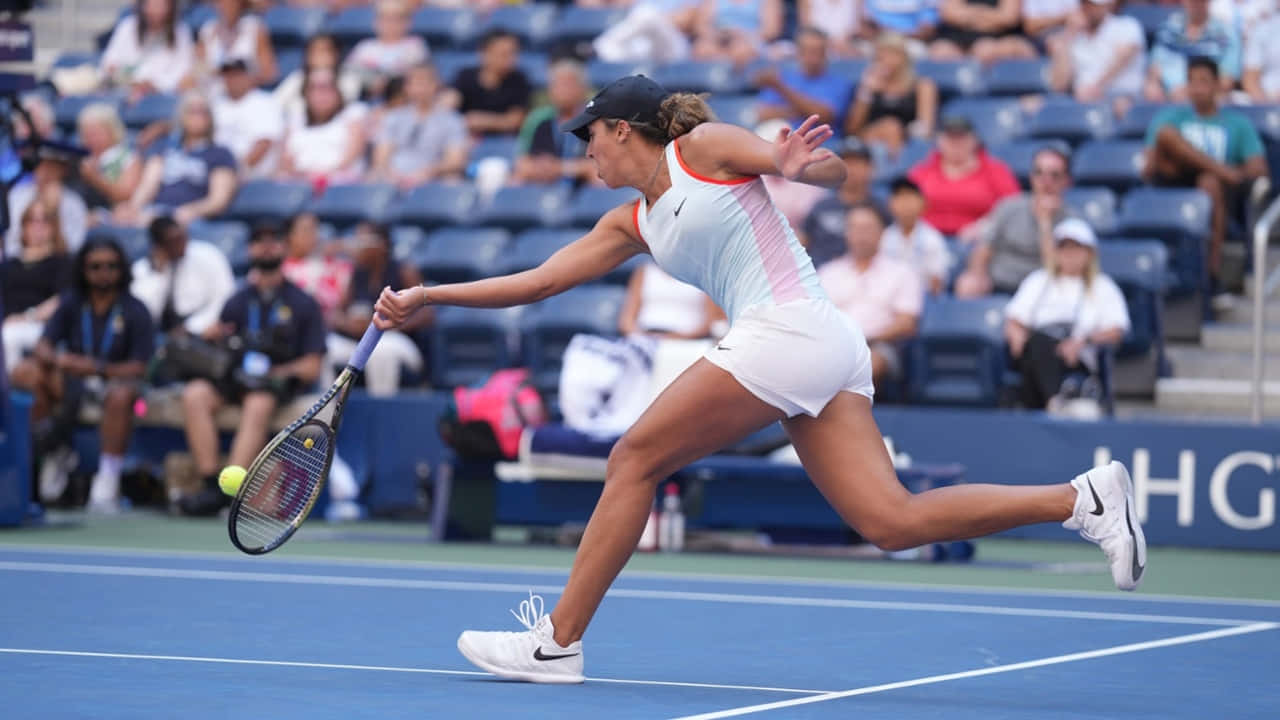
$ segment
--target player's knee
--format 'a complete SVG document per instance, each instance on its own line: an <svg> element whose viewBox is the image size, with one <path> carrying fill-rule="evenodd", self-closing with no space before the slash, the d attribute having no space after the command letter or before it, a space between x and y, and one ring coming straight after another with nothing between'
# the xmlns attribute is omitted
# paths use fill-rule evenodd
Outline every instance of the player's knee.
<svg viewBox="0 0 1280 720"><path fill-rule="evenodd" d="M645 452L625 434L614 446L609 455L606 468L606 482L638 482L656 485L662 478L658 475L657 468L653 460L654 454Z"/></svg>

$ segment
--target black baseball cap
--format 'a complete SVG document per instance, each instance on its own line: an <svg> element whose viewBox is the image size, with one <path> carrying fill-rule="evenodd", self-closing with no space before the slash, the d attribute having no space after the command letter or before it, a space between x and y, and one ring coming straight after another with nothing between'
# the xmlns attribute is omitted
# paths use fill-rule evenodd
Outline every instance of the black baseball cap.
<svg viewBox="0 0 1280 720"><path fill-rule="evenodd" d="M228 57L219 64L219 72L224 73L230 71L242 71L247 72L249 69L249 64L243 57Z"/></svg>
<svg viewBox="0 0 1280 720"><path fill-rule="evenodd" d="M917 183L906 177L900 177L893 180L890 186L890 190L891 194L896 194L900 192L911 192L918 195L923 195L923 192Z"/></svg>
<svg viewBox="0 0 1280 720"><path fill-rule="evenodd" d="M632 75L621 78L606 86L588 102L582 112L565 124L564 131L572 133L585 142L589 141L588 126L597 119L619 119L656 125L658 121L658 111L661 103L669 94L667 90L654 81L643 75Z"/></svg>

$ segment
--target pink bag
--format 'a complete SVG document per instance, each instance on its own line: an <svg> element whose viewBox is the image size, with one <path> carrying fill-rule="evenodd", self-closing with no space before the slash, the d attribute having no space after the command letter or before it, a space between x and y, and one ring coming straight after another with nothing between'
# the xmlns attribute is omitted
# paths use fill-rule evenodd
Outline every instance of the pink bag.
<svg viewBox="0 0 1280 720"><path fill-rule="evenodd" d="M454 412L447 412L441 420L440 431L445 441L461 455L471 458L513 459L517 457L520 437L524 428L541 426L547 422L547 413L542 398L529 381L529 370L521 368L498 370L479 384L468 387L459 387L454 390Z"/></svg>

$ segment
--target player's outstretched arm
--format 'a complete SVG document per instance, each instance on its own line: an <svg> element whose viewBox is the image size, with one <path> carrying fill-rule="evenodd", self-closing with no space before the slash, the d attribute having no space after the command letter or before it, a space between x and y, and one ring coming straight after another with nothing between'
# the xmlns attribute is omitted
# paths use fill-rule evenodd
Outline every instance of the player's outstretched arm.
<svg viewBox="0 0 1280 720"><path fill-rule="evenodd" d="M375 305L375 325L384 330L396 328L407 322L421 309L434 305L497 308L533 303L602 276L631 257L647 250L633 227L634 203L629 203L607 212L586 235L558 251L537 268L513 274L464 283L414 287L395 292L390 288L384 289Z"/></svg>
<svg viewBox="0 0 1280 720"><path fill-rule="evenodd" d="M829 125L819 122L818 116L812 115L795 129L783 128L771 144L745 128L722 123L708 123L700 125L678 141L683 158L698 172L717 178L763 175L779 175L797 182L833 188L843 183L846 173L844 163L832 152L821 145L834 134Z"/></svg>

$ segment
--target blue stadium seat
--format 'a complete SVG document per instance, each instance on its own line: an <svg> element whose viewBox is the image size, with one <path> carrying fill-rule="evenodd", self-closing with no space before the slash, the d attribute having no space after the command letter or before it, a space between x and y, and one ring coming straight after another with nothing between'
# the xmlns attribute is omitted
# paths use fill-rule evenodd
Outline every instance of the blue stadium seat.
<svg viewBox="0 0 1280 720"><path fill-rule="evenodd" d="M549 3L531 3L518 5L504 5L497 8L483 20L479 29L479 35L499 28L515 34L520 37L523 49L545 49L554 31L557 17L557 8Z"/></svg>
<svg viewBox="0 0 1280 720"><path fill-rule="evenodd" d="M349 50L361 40L375 36L374 24L375 14L375 8L371 5L349 7L328 18L323 28L324 32L333 35L339 46L345 50Z"/></svg>
<svg viewBox="0 0 1280 720"><path fill-rule="evenodd" d="M960 96L976 96L984 93L981 65L973 61L950 61L920 60L915 63L915 70L920 76L929 78L937 84L939 95L944 101Z"/></svg>
<svg viewBox="0 0 1280 720"><path fill-rule="evenodd" d="M182 16L182 20L186 24L195 32L208 21L216 19L217 15L216 10L213 3L198 3L190 6Z"/></svg>
<svg viewBox="0 0 1280 720"><path fill-rule="evenodd" d="M652 258L647 254L640 254L630 258L601 277L600 282L606 284L625 286L629 283L632 275L637 268L647 263L652 262Z"/></svg>
<svg viewBox="0 0 1280 720"><path fill-rule="evenodd" d="M304 49L287 47L276 50L276 58L278 70L277 78L264 87L268 90L273 90L287 77L293 73L302 69L304 58Z"/></svg>
<svg viewBox="0 0 1280 720"><path fill-rule="evenodd" d="M311 196L311 186L305 183L262 180L255 180L241 185L231 203L220 219L238 220L252 225L260 221L285 222L304 210Z"/></svg>
<svg viewBox="0 0 1280 720"><path fill-rule="evenodd" d="M535 387L547 394L554 394L558 387L560 367L564 351L573 336L580 333L610 336L617 336L617 318L626 292L621 286L591 285L577 288L543 301L529 308L522 319L523 352L525 365L530 369Z"/></svg>
<svg viewBox="0 0 1280 720"><path fill-rule="evenodd" d="M1230 110L1238 112L1248 117L1265 142L1269 144L1280 143L1280 105L1262 105L1260 106L1230 106Z"/></svg>
<svg viewBox="0 0 1280 720"><path fill-rule="evenodd" d="M434 387L447 389L476 383L495 370L512 366L518 357L519 322L525 308L518 307L498 309L443 307L438 310L431 333L431 382Z"/></svg>
<svg viewBox="0 0 1280 720"><path fill-rule="evenodd" d="M998 62L988 67L985 72L983 82L987 94L997 96L1012 96L1051 93L1049 82L1049 62L1045 59L1017 59Z"/></svg>
<svg viewBox="0 0 1280 720"><path fill-rule="evenodd" d="M1097 234L1104 236L1115 235L1117 228L1117 202L1115 193L1105 187L1087 187L1082 186L1069 188L1064 195L1064 204L1083 215Z"/></svg>
<svg viewBox="0 0 1280 720"><path fill-rule="evenodd" d="M1110 140L1084 143L1072 157L1072 170L1075 181L1082 185L1097 185L1106 186L1121 194L1144 183L1141 173L1145 163L1145 150L1141 140Z"/></svg>
<svg viewBox="0 0 1280 720"><path fill-rule="evenodd" d="M1117 350L1117 357L1128 357L1144 354L1154 346L1163 357L1163 294L1165 289L1168 260L1167 248L1157 240L1114 240L1101 243L1098 250L1101 269L1114 280L1124 293L1130 317L1131 329Z"/></svg>
<svg viewBox="0 0 1280 720"><path fill-rule="evenodd" d="M198 220L191 223L188 229L188 234L191 239L206 242L218 247L227 258L233 270L238 275L243 275L249 268L248 245L250 229L245 223L235 221L220 221Z"/></svg>
<svg viewBox="0 0 1280 720"><path fill-rule="evenodd" d="M1179 11L1181 6L1177 4L1151 3L1127 3L1119 12L1123 15L1127 15L1136 18L1142 26L1146 36L1148 47L1158 29L1170 16Z"/></svg>
<svg viewBox="0 0 1280 720"><path fill-rule="evenodd" d="M1020 182L1025 186L1029 183L1030 174L1032 169L1034 156L1049 143L1041 139L1034 140L1021 140L992 145L988 147L990 153L1008 165Z"/></svg>
<svg viewBox="0 0 1280 720"><path fill-rule="evenodd" d="M452 84L458 73L465 68L478 64L475 51L445 50L433 51L430 60L436 68L440 79L447 84Z"/></svg>
<svg viewBox="0 0 1280 720"><path fill-rule="evenodd" d="M1068 101L1058 101L1044 104L1032 117L1027 128L1027 135L1034 138L1057 139L1076 145L1088 140L1109 138L1114 132L1111 109L1102 104L1087 104Z"/></svg>
<svg viewBox="0 0 1280 720"><path fill-rule="evenodd" d="M513 162L515 157L518 140L515 135L496 135L482 138L471 148L470 157L473 168L475 162L488 157L497 157Z"/></svg>
<svg viewBox="0 0 1280 720"><path fill-rule="evenodd" d="M934 298L925 310L918 335L911 347L910 400L920 404L993 407L997 405L1007 363L1003 334L1004 308L1008 301L1007 297L994 296L977 300L959 300L948 297Z"/></svg>
<svg viewBox="0 0 1280 720"><path fill-rule="evenodd" d="M77 122L79 113L88 105L99 102L107 103L119 109L121 105L119 96L111 94L89 94L83 95L64 96L58 99L53 107L56 126L65 134L72 135L77 131Z"/></svg>
<svg viewBox="0 0 1280 720"><path fill-rule="evenodd" d="M873 169L873 182L888 184L899 178L906 176L913 167L926 158L933 149L933 144L927 141L912 138L903 148L896 159L877 162Z"/></svg>
<svg viewBox="0 0 1280 720"><path fill-rule="evenodd" d="M470 224L472 211L476 203L476 191L470 184L452 183L431 183L415 187L398 202L393 212L397 222L410 224L429 229L445 226L462 225Z"/></svg>
<svg viewBox="0 0 1280 720"><path fill-rule="evenodd" d="M578 191L572 198L569 205L567 221L573 225L591 227L607 212L624 203L638 199L640 193L630 188L619 188L613 189L601 186L587 186Z"/></svg>
<svg viewBox="0 0 1280 720"><path fill-rule="evenodd" d="M670 91L709 92L713 94L743 94L752 90L744 74L736 71L729 61L678 61L660 67L655 70L654 79Z"/></svg>
<svg viewBox="0 0 1280 720"><path fill-rule="evenodd" d="M491 201L478 209L477 220L479 224L506 228L515 232L533 227L562 225L565 221L569 199L569 190L561 185L525 185L504 187L497 192Z"/></svg>
<svg viewBox="0 0 1280 720"><path fill-rule="evenodd" d="M1170 250L1171 268L1174 274L1177 290L1190 291L1206 288L1207 276L1205 257L1207 238L1209 233L1212 207L1209 197L1199 190L1139 187L1125 195L1122 202L1117 232L1125 236L1160 239Z"/></svg>
<svg viewBox="0 0 1280 720"><path fill-rule="evenodd" d="M150 249L150 242L145 228L125 226L105 225L100 225L91 229L88 233L89 238L104 238L112 240L119 244L130 262L146 257Z"/></svg>
<svg viewBox="0 0 1280 720"><path fill-rule="evenodd" d="M863 58L831 58L828 64L830 71L847 79L855 83L860 79L871 62Z"/></svg>
<svg viewBox="0 0 1280 720"><path fill-rule="evenodd" d="M1025 135L1026 118L1017 100L1010 98L962 98L946 103L941 116L959 115L968 118L973 125L979 137L989 146L1013 141L1021 138Z"/></svg>
<svg viewBox="0 0 1280 720"><path fill-rule="evenodd" d="M325 11L318 7L300 7L274 3L263 16L273 47L277 53L286 48L303 48L310 37L320 31L325 19Z"/></svg>
<svg viewBox="0 0 1280 720"><path fill-rule="evenodd" d="M425 252L427 234L421 227L410 225L396 225L391 228L390 235L393 259L398 262L413 263L412 258Z"/></svg>
<svg viewBox="0 0 1280 720"><path fill-rule="evenodd" d="M514 238L511 246L501 261L499 270L500 274L509 274L531 269L546 261L555 252L578 239L584 234L585 230L580 228L560 229L536 228L522 232Z"/></svg>
<svg viewBox="0 0 1280 720"><path fill-rule="evenodd" d="M398 193L394 186L386 184L348 184L328 186L321 195L310 202L309 209L321 220L332 224L339 228L346 228L365 220L377 223L385 223L390 219L392 207Z"/></svg>
<svg viewBox="0 0 1280 720"><path fill-rule="evenodd" d="M121 118L128 129L140 130L152 123L163 121L171 121L175 118L179 99L177 95L158 93L154 93L144 96L132 105L124 105Z"/></svg>
<svg viewBox="0 0 1280 720"><path fill-rule="evenodd" d="M651 65L644 63L618 63L594 60L587 64L588 83L593 87L600 88L624 76L642 74L652 78L656 78L654 69Z"/></svg>
<svg viewBox="0 0 1280 720"><path fill-rule="evenodd" d="M1141 139L1145 138L1148 129L1157 114L1172 105L1156 103L1138 103L1131 107L1127 113L1116 123L1115 136L1119 138Z"/></svg>
<svg viewBox="0 0 1280 720"><path fill-rule="evenodd" d="M707 101L719 120L754 130L758 120L757 101L757 96L753 94L743 95L714 95Z"/></svg>
<svg viewBox="0 0 1280 720"><path fill-rule="evenodd" d="M490 276L496 272L498 261L509 245L510 235L507 231L497 228L445 228L434 232L429 235L422 251L409 258L429 281L443 283L468 281Z"/></svg>
<svg viewBox="0 0 1280 720"><path fill-rule="evenodd" d="M548 82L549 64L547 53L543 52L521 52L518 59L518 66L525 74L531 86L535 89L545 88Z"/></svg>
<svg viewBox="0 0 1280 720"><path fill-rule="evenodd" d="M571 43L590 42L610 27L616 24L626 16L628 11L623 8L592 8L571 6L564 9L555 23L551 38L557 42Z"/></svg>
<svg viewBox="0 0 1280 720"><path fill-rule="evenodd" d="M423 37L432 49L434 57L436 48L462 48L467 46L476 33L476 16L470 10L438 7L423 7L414 13L411 23L412 32Z"/></svg>
<svg viewBox="0 0 1280 720"><path fill-rule="evenodd" d="M72 68L87 65L98 66L100 61L98 53L91 51L67 50L59 53L52 65L51 69L59 69Z"/></svg>

